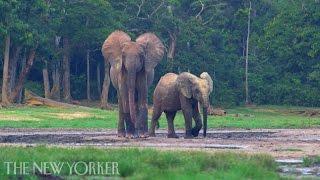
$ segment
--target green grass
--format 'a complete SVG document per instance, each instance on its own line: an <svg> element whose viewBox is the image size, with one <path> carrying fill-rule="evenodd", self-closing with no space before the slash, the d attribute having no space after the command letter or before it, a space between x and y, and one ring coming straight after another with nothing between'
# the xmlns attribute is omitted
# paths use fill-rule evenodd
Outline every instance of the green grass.
<svg viewBox="0 0 320 180"><path fill-rule="evenodd" d="M17 107L13 108L6 108L0 109L0 127L32 128L116 128L118 116L118 111L108 111L92 108L81 108L67 109L43 107ZM251 108L239 107L231 109L227 109L228 115L223 117L217 116L209 116L208 121L208 127L211 128L274 128L305 128L320 127L320 116L311 117L301 114L294 113L294 111L304 110L308 108L296 107L266 106L260 106ZM175 126L178 128L184 128L184 119L181 113L178 113L175 119ZM167 128L167 124L164 114L160 120L160 124L161 128ZM239 117L235 117L237 113Z"/></svg>
<svg viewBox="0 0 320 180"><path fill-rule="evenodd" d="M116 126L118 113L115 111L106 111L98 109L90 108L77 108L73 109L63 108L36 107L29 107L25 106L25 107L14 108L0 109L0 127L28 128L115 128Z"/></svg>
<svg viewBox="0 0 320 180"><path fill-rule="evenodd" d="M313 157L305 157L303 160L303 165L306 167L314 166L316 165L320 166L320 156L315 156Z"/></svg>
<svg viewBox="0 0 320 180"><path fill-rule="evenodd" d="M87 164L90 162L118 162L119 176L131 179L281 179L276 170L276 165L273 158L267 155L253 155L229 153L208 153L197 151L187 152L189 151L159 151L151 149L146 149L142 150L136 149L105 149L83 148L51 148L41 146L32 148L12 147L0 147L0 179L19 178L16 176L8 176L6 167L3 163L8 161L17 162L28 162L32 165L35 161L38 165L42 162L67 162L69 163L82 161ZM60 174L53 175L63 177L69 176L68 168L63 168ZM28 175L21 178L32 179L37 179L37 175ZM79 167L79 172L85 171ZM49 168L49 172L53 172L52 169Z"/></svg>

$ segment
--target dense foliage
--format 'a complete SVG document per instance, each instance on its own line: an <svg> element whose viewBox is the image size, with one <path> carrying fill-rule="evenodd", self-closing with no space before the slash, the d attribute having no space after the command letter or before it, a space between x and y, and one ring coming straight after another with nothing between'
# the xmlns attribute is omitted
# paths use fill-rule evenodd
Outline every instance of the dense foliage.
<svg viewBox="0 0 320 180"><path fill-rule="evenodd" d="M82 99L86 97L85 91L86 83L86 51L91 50L91 63L92 91L97 99L98 95L96 81L96 65L104 63L99 49L110 32L120 28L130 34L133 38L147 31L155 32L163 41L167 50L167 55L157 69L153 88L148 92L152 93L154 87L161 76L168 72L176 72L189 71L197 75L206 70L214 79L214 92L211 100L213 105L239 105L244 103L244 76L246 39L249 1L241 0L160 0L156 1L138 0L88 0L84 1L76 0L60 0L56 1L32 0L28 1L16 0L1 0L0 5L0 35L2 42L9 33L15 42L38 48L39 52L28 79L42 84L42 77L41 73L44 59L50 63L62 57L61 52L54 47L54 41L57 36L68 36L71 43L71 93L74 99ZM252 0L251 19L251 33L249 47L249 93L251 101L258 104L282 104L312 106L320 106L320 0L314 0L305 1L301 0L292 1L286 0ZM109 94L111 101L115 102L115 93L113 89ZM4 45L0 44L2 50Z"/></svg>

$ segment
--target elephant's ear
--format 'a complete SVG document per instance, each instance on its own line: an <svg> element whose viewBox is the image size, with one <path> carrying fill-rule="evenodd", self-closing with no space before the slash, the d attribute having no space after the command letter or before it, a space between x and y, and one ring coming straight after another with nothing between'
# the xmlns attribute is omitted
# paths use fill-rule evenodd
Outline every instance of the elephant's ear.
<svg viewBox="0 0 320 180"><path fill-rule="evenodd" d="M209 88L210 94L213 90L213 81L211 77L207 72L203 72L200 76L201 79L205 79L207 82L209 86Z"/></svg>
<svg viewBox="0 0 320 180"><path fill-rule="evenodd" d="M117 30L110 34L103 44L101 51L106 61L110 63L112 67L120 68L122 65L122 49L125 43L131 41L131 39L129 35L122 31Z"/></svg>
<svg viewBox="0 0 320 180"><path fill-rule="evenodd" d="M144 47L145 51L145 67L146 71L150 71L153 70L162 59L164 54L164 46L160 39L154 34L152 33L147 33L140 35L136 40L136 42L140 44Z"/></svg>
<svg viewBox="0 0 320 180"><path fill-rule="evenodd" d="M178 77L176 81L176 85L178 89L185 97L190 98L191 98L193 93L192 92L192 86L193 86L195 82L197 77L189 73L185 72L182 72Z"/></svg>

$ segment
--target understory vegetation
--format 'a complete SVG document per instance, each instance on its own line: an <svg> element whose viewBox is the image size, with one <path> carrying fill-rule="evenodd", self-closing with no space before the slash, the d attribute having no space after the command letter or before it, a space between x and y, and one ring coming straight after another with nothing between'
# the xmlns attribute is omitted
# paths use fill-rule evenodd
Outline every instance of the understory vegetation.
<svg viewBox="0 0 320 180"><path fill-rule="evenodd" d="M31 128L110 128L115 129L117 126L118 112L117 110L109 111L93 108L75 108L71 109L65 108L35 107L21 106L23 107L19 107L0 109L0 127ZM312 116L307 112L319 112L319 109L315 109L298 107L267 106L249 107L239 107L231 109L227 109L227 116L208 116L208 127L211 128L315 128L320 127L320 118L319 114ZM178 113L174 122L176 127L179 128L184 129L184 119L182 114ZM167 129L167 122L164 113L159 121L160 123L160 128ZM151 116L152 112L148 114Z"/></svg>
<svg viewBox="0 0 320 180"><path fill-rule="evenodd" d="M93 162L118 162L119 177L134 179L225 179L281 179L276 171L276 164L274 160L271 156L261 154L253 155L230 153L226 152L222 153L208 153L197 151L162 151L150 149L106 149L84 148L58 148L39 146L41 147L0 147L0 162L6 162L10 161L17 162L27 162L40 164L40 162L82 162L86 163ZM5 179L18 177L22 178L33 179L40 178L35 175L25 176L10 176L6 175L6 168L2 163L0 166L0 175L1 179ZM59 175L54 174L50 175L51 178L58 177L70 177L68 169L64 167ZM79 166L78 172L85 172L84 166ZM94 177L99 179L99 175Z"/></svg>

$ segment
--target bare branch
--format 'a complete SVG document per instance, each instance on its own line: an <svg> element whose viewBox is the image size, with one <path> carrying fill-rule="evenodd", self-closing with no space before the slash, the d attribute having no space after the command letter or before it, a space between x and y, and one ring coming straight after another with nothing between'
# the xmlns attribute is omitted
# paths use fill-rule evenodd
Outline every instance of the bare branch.
<svg viewBox="0 0 320 180"><path fill-rule="evenodd" d="M213 20L214 20L214 17L211 17L211 18L203 23L201 24L204 25L205 25L209 23Z"/></svg>
<svg viewBox="0 0 320 180"><path fill-rule="evenodd" d="M127 4L123 3L120 3L118 4L124 7L123 11L124 13L127 9Z"/></svg>
<svg viewBox="0 0 320 180"><path fill-rule="evenodd" d="M145 1L143 0L141 0L141 1L140 5L136 5L138 6L138 11L136 15L136 17L139 17L140 11L141 13L141 9Z"/></svg>
<svg viewBox="0 0 320 180"><path fill-rule="evenodd" d="M148 16L149 18L153 16L153 14L154 14L163 6L164 2L164 0L162 0L162 1L156 9L149 15Z"/></svg>
<svg viewBox="0 0 320 180"><path fill-rule="evenodd" d="M141 0L141 3L139 4L135 4L138 8L138 10L136 14L136 16L131 17L129 20L129 21L133 19L148 20L150 20L153 15L165 4L165 0L162 0L160 4L149 14L146 15L146 17L139 17L140 14L142 10L142 6L144 5L146 1L145 0Z"/></svg>
<svg viewBox="0 0 320 180"><path fill-rule="evenodd" d="M101 51L101 48L95 48L97 49L89 50L88 51L90 52Z"/></svg>
<svg viewBox="0 0 320 180"><path fill-rule="evenodd" d="M134 29L129 29L126 31L131 32L139 32L139 29L137 28L132 28Z"/></svg>
<svg viewBox="0 0 320 180"><path fill-rule="evenodd" d="M199 1L201 5L201 9L198 13L195 18L198 19L201 14L205 8L205 6L203 2L201 1L203 0L199 0Z"/></svg>

